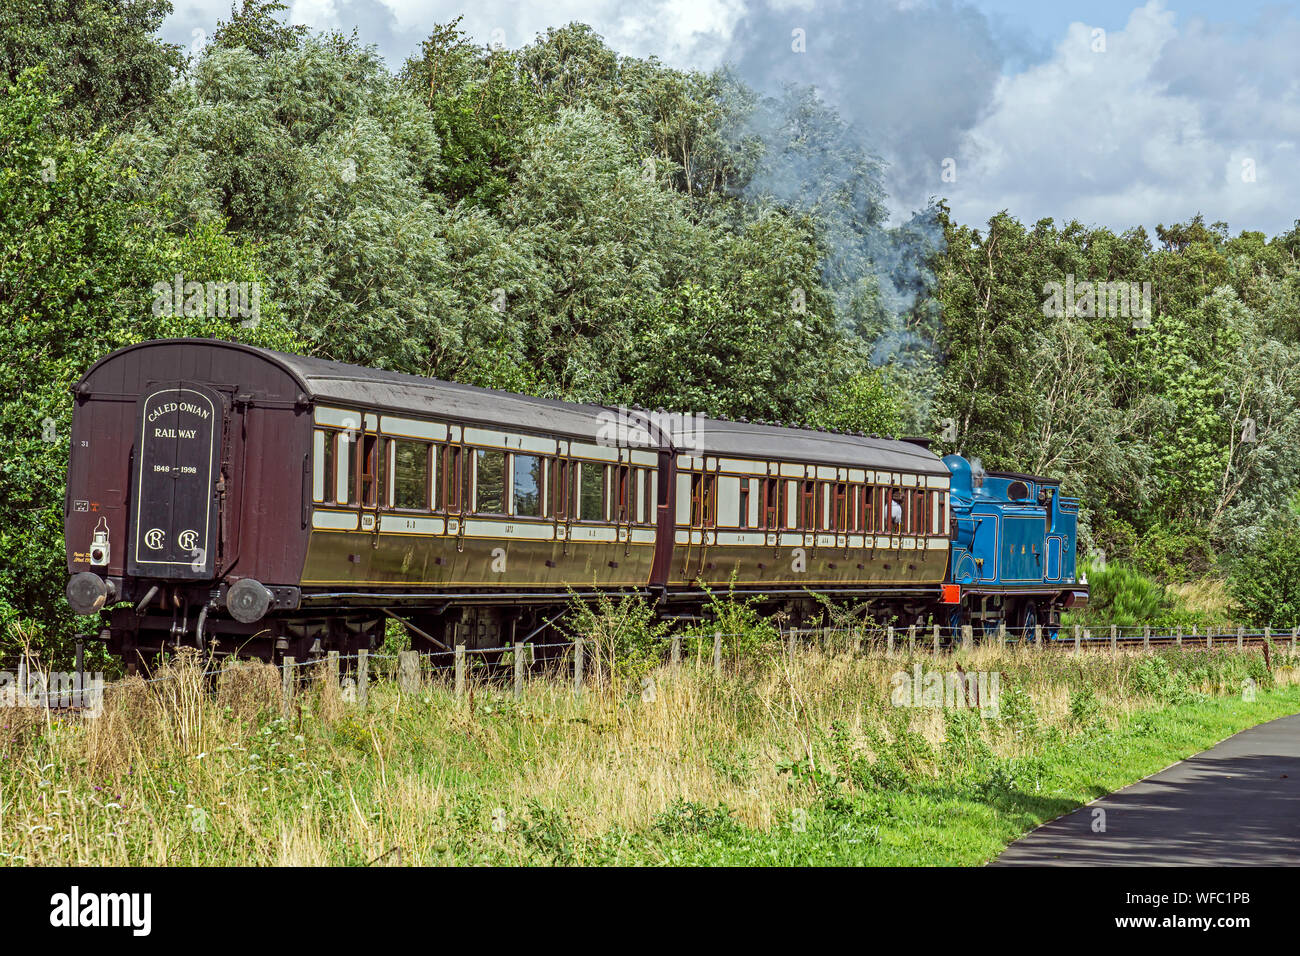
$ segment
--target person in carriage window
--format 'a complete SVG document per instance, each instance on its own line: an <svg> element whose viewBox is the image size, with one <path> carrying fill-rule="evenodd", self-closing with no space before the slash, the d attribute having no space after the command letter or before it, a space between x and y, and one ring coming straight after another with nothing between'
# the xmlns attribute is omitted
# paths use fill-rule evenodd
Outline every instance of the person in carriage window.
<svg viewBox="0 0 1300 956"><path fill-rule="evenodd" d="M901 529L903 518L903 492L899 489L894 489L892 493L891 509L890 512L893 529L896 531Z"/></svg>

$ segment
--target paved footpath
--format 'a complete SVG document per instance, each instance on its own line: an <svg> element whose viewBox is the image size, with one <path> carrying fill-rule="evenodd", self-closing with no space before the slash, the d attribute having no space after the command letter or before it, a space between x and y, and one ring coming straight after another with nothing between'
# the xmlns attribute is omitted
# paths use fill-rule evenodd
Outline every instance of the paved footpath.
<svg viewBox="0 0 1300 956"><path fill-rule="evenodd" d="M1036 829L1008 847L992 865L1142 866L1147 865L1300 865L1300 715L1281 718L1244 731L1203 752ZM1099 808L1105 811L1105 832L1094 832Z"/></svg>

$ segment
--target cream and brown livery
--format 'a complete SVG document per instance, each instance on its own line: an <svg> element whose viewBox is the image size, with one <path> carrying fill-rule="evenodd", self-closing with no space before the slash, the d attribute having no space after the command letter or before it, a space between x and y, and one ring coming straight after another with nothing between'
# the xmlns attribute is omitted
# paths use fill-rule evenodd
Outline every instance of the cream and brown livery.
<svg viewBox="0 0 1300 956"><path fill-rule="evenodd" d="M540 635L573 597L615 591L643 594L672 616L694 617L716 589L730 587L797 612L815 607L811 592L875 602L883 614L919 622L941 598L950 551L950 469L922 443L712 419L693 419L685 442L651 413L533 398L218 341L185 339L148 342L122 349L97 362L76 387L66 509L69 603L81 614L103 613L99 636L130 663L181 644L270 658L374 646L390 617L405 622L421 647L496 646L517 636Z"/></svg>

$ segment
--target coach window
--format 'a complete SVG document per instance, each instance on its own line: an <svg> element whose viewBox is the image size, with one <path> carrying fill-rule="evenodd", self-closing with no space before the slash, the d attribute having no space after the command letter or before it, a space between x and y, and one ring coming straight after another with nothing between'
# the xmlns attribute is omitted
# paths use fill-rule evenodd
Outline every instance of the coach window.
<svg viewBox="0 0 1300 956"><path fill-rule="evenodd" d="M356 503L356 489L354 481L356 459L353 449L352 435L346 431L337 434L335 493L335 503L342 505Z"/></svg>
<svg viewBox="0 0 1300 956"><path fill-rule="evenodd" d="M429 509L430 473L430 444L403 440L395 440L390 443L393 447L392 458L393 469L391 506L397 509L425 511Z"/></svg>
<svg viewBox="0 0 1300 956"><path fill-rule="evenodd" d="M630 468L626 465L620 465L616 467L616 480L613 501L613 516L616 523L625 523L630 522L629 496L630 492Z"/></svg>
<svg viewBox="0 0 1300 956"><path fill-rule="evenodd" d="M551 461L550 475L551 512L556 519L562 521L566 520L570 513L570 505L572 491L570 485L570 463L562 458L556 458Z"/></svg>
<svg viewBox="0 0 1300 956"><path fill-rule="evenodd" d="M512 482L514 505L514 514L519 516L542 517L543 459L539 456L516 454L512 456Z"/></svg>
<svg viewBox="0 0 1300 956"><path fill-rule="evenodd" d="M313 502L322 502L326 501L326 489L334 487L334 459L335 433L320 429L315 429L313 439L314 468L313 473Z"/></svg>
<svg viewBox="0 0 1300 956"><path fill-rule="evenodd" d="M849 498L848 485L842 481L834 485L834 513L833 530L844 532L849 530Z"/></svg>
<svg viewBox="0 0 1300 956"><path fill-rule="evenodd" d="M604 465L590 462L582 462L578 469L578 519L582 521L605 521L605 493L606 469Z"/></svg>
<svg viewBox="0 0 1300 956"><path fill-rule="evenodd" d="M361 445L362 468L361 473L361 499L366 507L373 507L379 502L379 490L383 482L383 470L378 435L364 435Z"/></svg>
<svg viewBox="0 0 1300 956"><path fill-rule="evenodd" d="M816 505L817 491L817 483L812 480L803 480L800 486L800 530L816 531L817 523L817 509Z"/></svg>
<svg viewBox="0 0 1300 956"><path fill-rule="evenodd" d="M742 477L739 482L739 494L738 525L741 529L750 527L749 517L750 515L750 501L751 497L750 490L750 479Z"/></svg>
<svg viewBox="0 0 1300 956"><path fill-rule="evenodd" d="M700 528L703 524L703 503L704 483L702 474L695 473L691 475L690 484L690 528Z"/></svg>
<svg viewBox="0 0 1300 956"><path fill-rule="evenodd" d="M479 513L505 514L505 475L506 453L500 450L488 449L474 449L476 465L475 492L475 511Z"/></svg>
<svg viewBox="0 0 1300 956"><path fill-rule="evenodd" d="M779 528L779 480L769 477L765 477L760 480L763 500L763 514L761 526L769 530L775 530Z"/></svg>
<svg viewBox="0 0 1300 956"><path fill-rule="evenodd" d="M924 490L918 489L910 493L911 505L911 533L915 535L921 535L926 533L926 496Z"/></svg>

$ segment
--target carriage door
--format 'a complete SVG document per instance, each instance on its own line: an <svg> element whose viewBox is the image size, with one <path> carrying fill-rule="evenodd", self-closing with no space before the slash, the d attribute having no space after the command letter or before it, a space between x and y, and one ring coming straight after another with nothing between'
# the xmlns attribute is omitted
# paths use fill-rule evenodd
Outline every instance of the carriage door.
<svg viewBox="0 0 1300 956"><path fill-rule="evenodd" d="M220 468L229 415L229 403L216 389L193 382L151 383L137 405L135 457L132 479L134 513L129 532L127 574L151 578L204 580L215 578L220 514Z"/></svg>
<svg viewBox="0 0 1300 956"><path fill-rule="evenodd" d="M357 443L359 492L358 497L361 530L372 533L372 545L377 546L380 527L380 508L387 503L385 456L378 428L378 417L371 413L363 413L362 426Z"/></svg>

